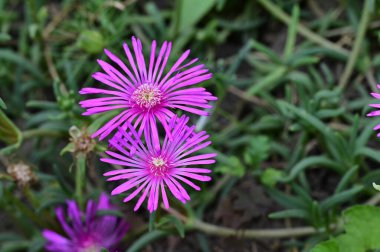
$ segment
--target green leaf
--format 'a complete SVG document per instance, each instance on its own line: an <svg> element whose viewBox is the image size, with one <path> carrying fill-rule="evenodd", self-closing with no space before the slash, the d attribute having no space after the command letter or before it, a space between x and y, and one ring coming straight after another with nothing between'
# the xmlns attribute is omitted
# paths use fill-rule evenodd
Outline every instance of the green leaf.
<svg viewBox="0 0 380 252"><path fill-rule="evenodd" d="M284 58L287 59L292 55L294 48L296 40L297 30L298 23L300 14L300 9L298 5L294 5L292 11L292 17L291 22L288 28L288 31L286 43L284 53Z"/></svg>
<svg viewBox="0 0 380 252"><path fill-rule="evenodd" d="M74 152L74 143L71 142L69 143L61 150L60 154L61 156L68 152Z"/></svg>
<svg viewBox="0 0 380 252"><path fill-rule="evenodd" d="M21 239L20 235L18 234L7 232L2 232L0 235L0 242L11 241L17 241Z"/></svg>
<svg viewBox="0 0 380 252"><path fill-rule="evenodd" d="M326 199L320 204L322 211L325 211L337 205L338 204L343 203L350 200L351 199L358 193L363 190L364 187L361 185L357 185L359 186L355 186L352 188L342 192L334 194L334 195Z"/></svg>
<svg viewBox="0 0 380 252"><path fill-rule="evenodd" d="M306 169L311 167L315 167L330 168L334 170L339 170L340 166L335 162L328 158L324 156L311 156L303 159L294 166L291 170L288 176L281 179L282 182L287 182L291 181L296 178L298 174Z"/></svg>
<svg viewBox="0 0 380 252"><path fill-rule="evenodd" d="M281 191L274 188L266 188L267 192L270 196L273 199L281 205L287 208L294 209L306 209L309 207L309 203L304 201L302 198L289 195Z"/></svg>
<svg viewBox="0 0 380 252"><path fill-rule="evenodd" d="M170 220L169 221L173 223L179 234L181 238L184 238L185 236L185 227L183 223L184 222L182 222L177 218L173 216L169 216L165 217Z"/></svg>
<svg viewBox="0 0 380 252"><path fill-rule="evenodd" d="M88 132L92 134L96 132L99 128L113 117L117 115L117 111L112 111L114 112L106 113L105 113L97 117L96 118L88 127Z"/></svg>
<svg viewBox="0 0 380 252"><path fill-rule="evenodd" d="M274 62L279 64L282 63L281 59L272 49L257 41L252 39L252 47L258 51L264 53L270 59Z"/></svg>
<svg viewBox="0 0 380 252"><path fill-rule="evenodd" d="M30 245L28 251L29 252L37 252L42 250L46 242L46 240L40 235L38 236L33 238L33 239L30 243Z"/></svg>
<svg viewBox="0 0 380 252"><path fill-rule="evenodd" d="M349 183L351 179L357 172L360 166L356 165L352 167L347 171L339 182L335 190L335 193L338 193L342 191Z"/></svg>
<svg viewBox="0 0 380 252"><path fill-rule="evenodd" d="M262 174L260 178L262 184L267 185L265 186L271 187L273 188L280 179L284 176L283 171L281 171L277 169L271 168L267 168Z"/></svg>
<svg viewBox="0 0 380 252"><path fill-rule="evenodd" d="M38 79L44 83L46 83L46 79L44 74L37 68L36 69L36 64L34 64L26 59L15 52L11 50L5 49L1 49L0 52L0 59L3 59L17 64L21 66L37 77Z"/></svg>
<svg viewBox="0 0 380 252"><path fill-rule="evenodd" d="M6 105L2 99L0 97L0 109L6 109L7 108Z"/></svg>
<svg viewBox="0 0 380 252"><path fill-rule="evenodd" d="M5 33L0 33L0 42L6 42L10 40L11 40L11 36L9 34Z"/></svg>
<svg viewBox="0 0 380 252"><path fill-rule="evenodd" d="M193 26L201 20L203 16L207 14L215 4L215 0L179 0L177 3L177 8L175 12L175 20L176 32L186 30Z"/></svg>
<svg viewBox="0 0 380 252"><path fill-rule="evenodd" d="M100 32L93 30L85 30L80 33L77 43L78 47L90 54L95 54L99 53L104 49L105 45L105 39Z"/></svg>
<svg viewBox="0 0 380 252"><path fill-rule="evenodd" d="M315 246L310 252L364 252L371 250L380 249L380 208L366 205L358 205L350 208L344 212L344 227L345 233L340 235L337 237L321 243Z"/></svg>
<svg viewBox="0 0 380 252"><path fill-rule="evenodd" d="M220 162L221 165L216 167L215 170L215 172L219 172L223 174L227 174L238 177L242 177L245 173L245 167L240 161L238 157L234 156L230 156L226 158L223 158L220 156L217 157L218 160L223 159L223 162Z"/></svg>
<svg viewBox="0 0 380 252"><path fill-rule="evenodd" d="M339 245L337 241L333 239L321 243L316 246L312 249L312 252L335 252L339 251Z"/></svg>
<svg viewBox="0 0 380 252"><path fill-rule="evenodd" d="M265 161L268 158L270 149L270 138L264 135L260 135L262 136L256 136L251 138L247 150L244 152L244 156L245 162L249 164L253 169L257 169L260 166L261 162Z"/></svg>
<svg viewBox="0 0 380 252"><path fill-rule="evenodd" d="M0 150L0 153L8 153L14 149L18 148L20 145L22 140L22 136L20 131L17 127L6 115L1 109L0 112L0 142L4 142L5 144L9 145L8 148L4 148Z"/></svg>
<svg viewBox="0 0 380 252"><path fill-rule="evenodd" d="M158 230L154 230L154 231L146 233L139 237L126 251L127 252L137 252L141 250L141 249L145 247L152 242L156 240L166 236L170 234L170 233L164 231Z"/></svg>
<svg viewBox="0 0 380 252"><path fill-rule="evenodd" d="M305 219L309 218L309 214L306 210L300 209L288 209L281 211L272 213L267 217L274 219L294 218L298 218Z"/></svg>
<svg viewBox="0 0 380 252"><path fill-rule="evenodd" d="M23 251L27 251L28 246L29 248L30 242L28 241L23 240L21 241L4 242L0 248L0 251L3 252L10 252Z"/></svg>
<svg viewBox="0 0 380 252"><path fill-rule="evenodd" d="M250 95L254 95L259 93L263 91L263 90L268 91L269 91L275 87L278 83L283 78L287 71L287 68L284 66L278 66L274 71L265 77L261 79L261 81L257 83L248 89L247 93Z"/></svg>

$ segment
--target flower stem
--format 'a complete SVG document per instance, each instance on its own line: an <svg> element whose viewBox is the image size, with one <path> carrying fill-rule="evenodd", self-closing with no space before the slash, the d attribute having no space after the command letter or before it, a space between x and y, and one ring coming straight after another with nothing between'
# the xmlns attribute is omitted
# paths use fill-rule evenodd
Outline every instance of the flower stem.
<svg viewBox="0 0 380 252"><path fill-rule="evenodd" d="M42 129L30 129L32 130L27 130L22 132L22 135L23 139L29 139L31 138L44 136L55 137L62 136L63 134L62 132L58 131Z"/></svg>
<svg viewBox="0 0 380 252"><path fill-rule="evenodd" d="M75 156L76 162L75 184L75 196L78 203L81 208L83 205L83 188L85 184L85 180L86 160L86 154L82 153L80 153Z"/></svg>
<svg viewBox="0 0 380 252"><path fill-rule="evenodd" d="M232 236L243 238L251 239L270 238L278 238L299 237L306 236L318 233L325 232L326 230L325 228L317 229L313 227L299 227L289 228L267 229L235 229L224 227L219 226L207 223L197 219L191 219L181 214L172 208L164 209L172 215L183 221L188 228L191 229L197 230L210 235L221 236L225 237ZM330 229L341 229L342 224L338 220L338 224L331 225ZM164 206L161 207L164 208Z"/></svg>
<svg viewBox="0 0 380 252"><path fill-rule="evenodd" d="M309 29L304 25L300 23L297 26L297 31L302 35L311 41L322 46L326 48L334 51L343 55L343 56L347 56L349 55L349 51L329 41L315 33ZM283 22L287 25L290 26L291 22L292 22L292 18L283 11L277 6L269 0L258 0L259 3L268 11L274 16Z"/></svg>
<svg viewBox="0 0 380 252"><path fill-rule="evenodd" d="M370 7L369 0L366 0L363 5L362 14L358 29L358 30L353 48L343 73L340 79L339 86L339 87L343 89L347 84L359 55L363 40L365 35L366 29L369 23L370 17Z"/></svg>

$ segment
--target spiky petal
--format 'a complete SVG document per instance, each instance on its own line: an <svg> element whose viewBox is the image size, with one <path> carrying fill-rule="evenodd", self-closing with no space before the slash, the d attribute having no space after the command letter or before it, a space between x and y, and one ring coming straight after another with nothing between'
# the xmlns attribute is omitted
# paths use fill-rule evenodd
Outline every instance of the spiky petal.
<svg viewBox="0 0 380 252"><path fill-rule="evenodd" d="M142 50L142 44L140 40L132 37L132 51L126 43L122 44L127 57L128 67L123 61L106 49L105 52L115 66L101 60L97 60L104 72L96 72L92 77L108 87L104 89L100 88L86 87L79 91L81 95L104 95L104 97L85 100L80 102L81 106L87 110L82 115L90 115L109 112L113 110L121 110L121 112L96 131L93 136L102 139L121 126L125 128L128 123L133 122L135 127L139 127L139 135L143 132L145 128L150 127L150 131L155 130L156 121L160 121L166 130L168 121L175 115L171 109L178 109L199 115L209 115L204 109L212 108L207 102L217 99L202 87L190 87L211 78L212 74L202 64L194 65L197 59L184 63L190 54L189 50L182 54L166 74L165 70L170 55L172 42L164 42L156 57L156 41L152 41L149 61L147 65Z"/></svg>
<svg viewBox="0 0 380 252"><path fill-rule="evenodd" d="M103 175L111 177L107 181L123 180L127 180L112 191L112 195L114 195L130 191L130 193L124 200L124 202L130 201L140 193L140 195L134 210L137 211L145 199L148 198L148 209L151 213L158 208L159 197L167 209L169 205L167 190L168 189L174 197L184 203L190 200L190 196L182 184L186 184L196 190L200 190L199 186L195 184L192 180L196 180L204 182L211 180L210 176L205 175L212 171L209 169L201 168L200 166L214 163L215 153L192 155L210 145L212 141L206 141L209 137L204 130L198 133L194 131L195 126L189 127L186 125L189 119L185 115L180 118L173 117L167 126L172 137L166 136L162 144L148 130L145 134L145 143L143 143L133 126L129 125L129 130L127 133L123 128L119 132L119 137L110 140L110 144L114 147L115 151L106 151L110 158L102 158L101 161L118 165L125 166L125 169L109 171Z"/></svg>
<svg viewBox="0 0 380 252"><path fill-rule="evenodd" d="M64 236L54 231L46 229L43 231L43 235L47 242L44 248L48 251L57 252L79 252L100 251L102 247L114 252L115 246L123 237L129 228L129 224L119 217L107 215L98 215L97 213L102 210L115 210L116 208L110 204L109 198L104 193L100 196L98 204L90 199L87 204L86 213L81 212L76 202L72 200L67 202L67 213L69 221L66 219L64 208L59 206L56 210L56 215L60 223L62 228L66 235Z"/></svg>

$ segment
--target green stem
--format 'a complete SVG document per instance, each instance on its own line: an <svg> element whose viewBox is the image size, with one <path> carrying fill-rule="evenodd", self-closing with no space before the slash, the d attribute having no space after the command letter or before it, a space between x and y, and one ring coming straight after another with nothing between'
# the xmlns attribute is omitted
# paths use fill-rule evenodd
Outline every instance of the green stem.
<svg viewBox="0 0 380 252"><path fill-rule="evenodd" d="M27 130L22 132L23 139L28 139L36 137L58 137L63 135L63 133L59 131L50 130L42 129L34 129L30 130Z"/></svg>
<svg viewBox="0 0 380 252"><path fill-rule="evenodd" d="M76 167L75 182L76 186L75 191L75 196L78 203L81 208L83 205L83 188L85 184L85 180L86 160L86 154L80 153L76 155Z"/></svg>
<svg viewBox="0 0 380 252"><path fill-rule="evenodd" d="M307 38L311 41L322 46L326 48L337 52L345 56L349 56L349 51L325 39L312 31L302 24L300 23L297 27L297 31L302 35ZM292 18L283 11L277 6L269 0L258 0L258 2L274 16L283 22L288 26L290 26L292 22Z"/></svg>
<svg viewBox="0 0 380 252"><path fill-rule="evenodd" d="M313 227L302 227L288 228L266 229L236 229L218 226L212 224L206 223L200 220L186 217L181 214L172 208L166 210L172 215L180 219L184 222L188 229L197 230L207 234L212 235L226 237L235 237L251 239L261 239L299 237L307 236L328 231L325 228L317 229ZM332 225L330 228L336 230L340 230L342 225L342 221L338 221L337 224Z"/></svg>
<svg viewBox="0 0 380 252"><path fill-rule="evenodd" d="M297 27L299 22L300 10L298 5L296 5L293 7L292 14L291 23L289 27L288 28L287 38L284 51L284 57L287 61L290 58L293 52L296 42L296 35Z"/></svg>
<svg viewBox="0 0 380 252"><path fill-rule="evenodd" d="M339 87L343 89L347 84L350 77L354 68L356 62L360 53L360 49L361 49L367 27L369 23L370 17L370 11L369 0L366 0L363 7L362 14L355 42L347 63L343 73L340 79L339 86Z"/></svg>

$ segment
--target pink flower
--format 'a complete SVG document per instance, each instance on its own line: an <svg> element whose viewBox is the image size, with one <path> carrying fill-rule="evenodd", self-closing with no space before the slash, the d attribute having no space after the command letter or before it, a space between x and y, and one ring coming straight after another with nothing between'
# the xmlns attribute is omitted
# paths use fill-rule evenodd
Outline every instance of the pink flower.
<svg viewBox="0 0 380 252"><path fill-rule="evenodd" d="M172 46L171 42L164 42L156 58L156 41L152 42L149 62L149 66L146 65L140 40L132 37L132 42L134 57L126 42L123 46L130 66L125 65L123 61L106 49L105 54L115 63L115 67L104 61L97 60L105 73L99 72L93 73L93 78L106 85L108 89L104 89L88 87L81 90L79 94L102 94L106 97L85 100L80 102L81 106L87 110L82 115L90 115L107 112L112 110L121 109L121 112L95 132L92 136L102 139L120 126L126 128L128 122L134 122L134 126L139 128L139 136L147 127L151 127L151 131L156 130L156 120L162 123L163 127L168 131L167 122L175 115L170 109L179 109L199 115L209 115L203 109L211 108L207 101L216 100L214 96L201 87L189 87L209 79L213 76L202 64L193 66L197 59L184 63L191 50L186 51L174 64L169 71L165 71Z"/></svg>
<svg viewBox="0 0 380 252"><path fill-rule="evenodd" d="M111 139L110 144L118 151L105 151L111 158L102 158L101 161L118 165L126 166L126 169L116 170L105 173L104 176L113 176L107 181L122 180L128 180L112 190L112 195L119 194L133 189L131 193L123 201L127 202L134 198L138 193L143 192L138 200L134 210L138 210L142 203L148 195L148 210L151 212L157 210L160 194L165 207L169 209L169 205L166 188L179 200L184 203L191 198L180 182L182 182L199 191L200 187L188 179L203 181L210 181L211 177L204 175L212 171L198 166L205 165L214 163L216 154L213 153L190 156L192 154L210 145L212 141L206 141L209 137L204 130L198 133L194 132L195 126L189 127L185 124L189 121L188 117L182 116L181 118L173 117L168 125L172 137L171 140L167 134L162 144L150 133L147 127L145 136L146 144L141 141L140 137L132 125L129 125L130 132L126 133L125 130L120 130L118 138Z"/></svg>
<svg viewBox="0 0 380 252"><path fill-rule="evenodd" d="M369 104L370 107L377 108L378 110L368 113L367 116L371 116L369 117L376 116L380 116L380 104ZM376 93L371 93L372 96L377 99L380 99L380 94ZM374 127L374 130L379 130L380 128L380 124L379 124ZM379 84L377 86L380 90L380 84ZM377 136L380 137L380 133L378 133Z"/></svg>
<svg viewBox="0 0 380 252"><path fill-rule="evenodd" d="M66 234L66 237L51 230L44 230L43 235L47 242L44 248L48 251L57 252L75 252L100 251L102 247L110 251L114 251L115 246L123 237L129 229L129 224L125 221L118 217L109 215L98 215L101 210L115 210L116 208L110 204L109 199L105 194L102 194L99 199L98 203L91 200L87 203L86 213L81 212L76 202L71 200L67 202L67 210L68 220L66 219L64 209L60 207L56 209L56 214L63 230Z"/></svg>

